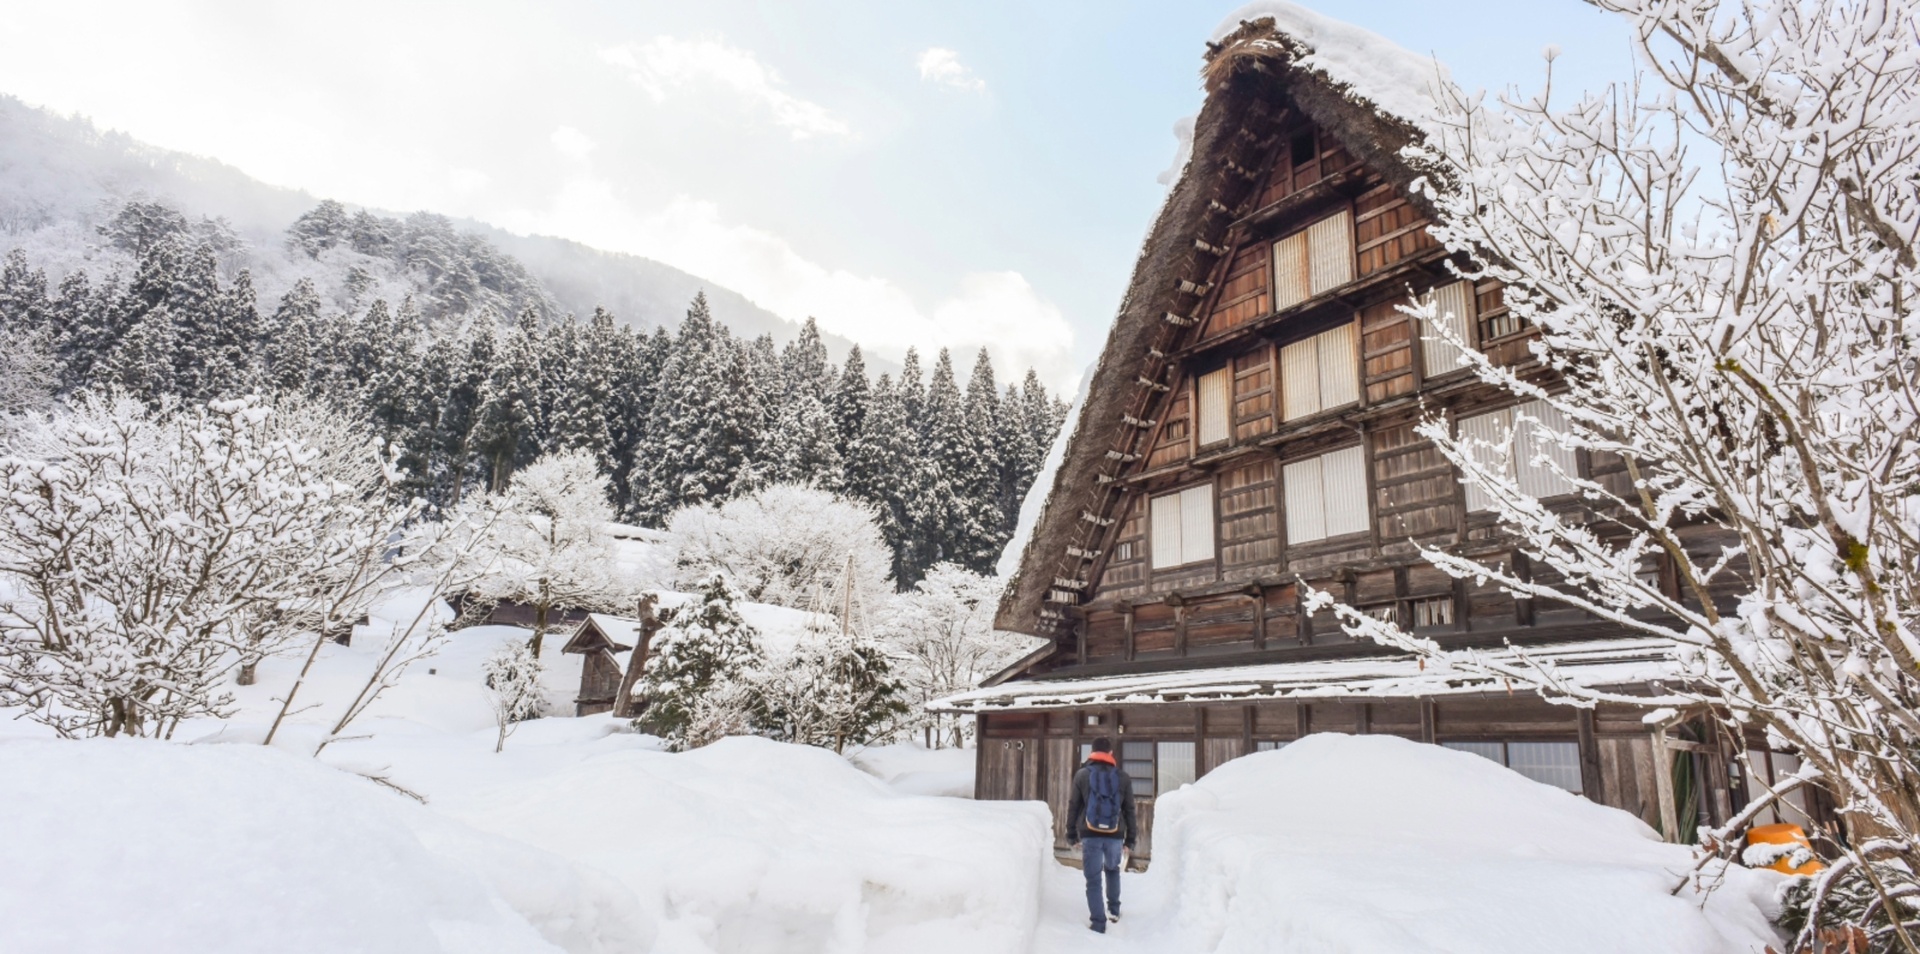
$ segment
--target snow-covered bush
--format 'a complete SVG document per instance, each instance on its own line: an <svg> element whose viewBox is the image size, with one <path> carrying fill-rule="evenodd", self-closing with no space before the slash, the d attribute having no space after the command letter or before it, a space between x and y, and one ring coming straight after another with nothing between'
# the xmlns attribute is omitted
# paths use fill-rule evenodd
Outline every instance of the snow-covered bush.
<svg viewBox="0 0 1920 954"><path fill-rule="evenodd" d="M979 686L980 681L1007 666L1031 649L1029 638L993 629L992 618L1003 587L1000 580L942 562L911 590L891 598L878 630L886 645L901 657L897 670L907 689L906 695L912 706L912 727L926 732L932 745L963 745L973 720L959 715L927 712L925 703Z"/></svg>
<svg viewBox="0 0 1920 954"><path fill-rule="evenodd" d="M541 685L542 663L528 644L514 642L503 645L485 661L481 671L493 705L498 731L495 751L500 752L516 724L541 714L544 691Z"/></svg>
<svg viewBox="0 0 1920 954"><path fill-rule="evenodd" d="M4 444L0 477L8 492L0 500L0 705L19 706L63 735L166 735L183 719L222 714L229 698L218 686L228 675L301 636L353 620L409 538L412 507L385 502L371 457L354 459L351 439L338 446L317 445L252 398L155 411L129 399L87 399L70 410L32 418Z"/></svg>
<svg viewBox="0 0 1920 954"><path fill-rule="evenodd" d="M791 657L765 669L751 679L755 723L761 734L782 741L832 748L839 753L847 743L864 744L888 740L898 731L910 711L906 701L907 687L897 674L887 647L856 632L822 634L799 645Z"/></svg>
<svg viewBox="0 0 1920 954"><path fill-rule="evenodd" d="M891 591L889 577L892 555L879 532L877 512L870 506L807 485L777 484L723 503L683 508L672 515L667 526L679 543L680 586L693 587L716 571L728 574L748 600L806 610L841 588L851 558L855 612L871 612ZM838 603L829 609L841 612Z"/></svg>
<svg viewBox="0 0 1920 954"><path fill-rule="evenodd" d="M556 610L575 609L610 612L630 611L638 590L623 570L609 526L614 520L607 481L591 453L574 449L546 455L513 475L507 491L487 504L499 512L488 537L475 551L477 577L471 592L485 600L510 600L532 606L535 616L531 646L536 657Z"/></svg>
<svg viewBox="0 0 1920 954"><path fill-rule="evenodd" d="M736 606L740 596L723 574L714 573L703 584L699 599L669 613L666 626L653 638L644 676L636 689L645 706L635 723L643 730L663 738L677 750L697 747L728 735L745 734L750 728L754 703L750 686L764 659L754 629L742 619Z"/></svg>
<svg viewBox="0 0 1920 954"><path fill-rule="evenodd" d="M1851 830L1835 842L1889 851L1920 871L1920 354L1911 313L1920 292L1920 6L1908 0L1729 3L1595 0L1627 20L1644 68L1637 80L1553 110L1545 94L1490 101L1445 88L1426 132L1438 237L1504 283L1512 313L1542 331L1534 350L1566 388L1551 392L1467 350L1479 376L1552 409L1532 424L1536 448L1557 446L1624 467L1628 480L1608 484L1564 474L1608 525L1544 506L1508 469L1505 455L1434 420L1421 429L1483 495L1531 561L1531 575L1433 550L1425 557L1457 577L1491 579L1513 593L1578 608L1631 632L1666 641L1682 677L1665 681L1664 701L1720 713L1734 738L1762 729L1772 747L1796 751L1806 767L1794 780L1826 789ZM1445 665L1534 683L1553 697L1588 705L1607 696L1526 665L1501 667L1438 647L1346 609L1348 631L1445 659ZM1711 529L1725 544L1692 546L1691 527ZM1544 451L1521 463L1552 467Z"/></svg>

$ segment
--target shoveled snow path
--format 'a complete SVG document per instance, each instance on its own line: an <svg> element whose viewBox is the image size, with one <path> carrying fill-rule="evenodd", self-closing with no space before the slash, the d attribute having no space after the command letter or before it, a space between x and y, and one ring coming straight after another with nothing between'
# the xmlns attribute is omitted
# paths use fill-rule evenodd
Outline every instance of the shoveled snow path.
<svg viewBox="0 0 1920 954"><path fill-rule="evenodd" d="M1030 954L1161 954L1182 949L1179 937L1169 928L1172 915L1161 881L1151 873L1127 873L1122 876L1123 921L1109 925L1105 936L1090 931L1082 870L1059 864L1048 871L1043 883L1043 899Z"/></svg>

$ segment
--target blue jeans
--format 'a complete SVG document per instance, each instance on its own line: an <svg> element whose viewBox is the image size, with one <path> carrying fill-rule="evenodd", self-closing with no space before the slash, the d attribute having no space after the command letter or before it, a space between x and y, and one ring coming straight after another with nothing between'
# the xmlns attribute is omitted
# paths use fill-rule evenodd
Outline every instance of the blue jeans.
<svg viewBox="0 0 1920 954"><path fill-rule="evenodd" d="M1117 911L1120 903L1120 873L1123 839L1115 837L1083 837L1080 843L1091 922L1104 928L1108 907ZM1106 903L1102 903L1102 872L1104 872Z"/></svg>

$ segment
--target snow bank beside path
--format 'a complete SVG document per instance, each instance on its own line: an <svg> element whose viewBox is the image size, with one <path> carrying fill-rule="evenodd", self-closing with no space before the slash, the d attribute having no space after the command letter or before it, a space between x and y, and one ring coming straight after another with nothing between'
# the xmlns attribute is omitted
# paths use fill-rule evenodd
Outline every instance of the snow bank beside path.
<svg viewBox="0 0 1920 954"><path fill-rule="evenodd" d="M1409 954L1429 952L1612 954L1624 951L1708 954L1757 952L1775 941L1764 912L1779 876L1735 867L1711 898L1667 895L1693 861L1688 849L1663 843L1636 817L1525 778L1478 756L1390 737L1324 734L1227 763L1191 786L1161 798L1156 813L1153 876L1169 890L1187 949L1224 953L1284 950Z"/></svg>
<svg viewBox="0 0 1920 954"><path fill-rule="evenodd" d="M908 742L879 746L871 746L848 750L847 757L855 766L881 780L896 791L906 794L933 795L970 799L974 796L976 750L951 748L929 749L917 743Z"/></svg>
<svg viewBox="0 0 1920 954"><path fill-rule="evenodd" d="M433 799L437 808L459 819L611 873L633 890L644 916L658 924L660 952L742 954L858 951L867 954L975 954L1025 951L1033 932L1044 874L1052 864L1049 817L1039 803L986 803L898 794L829 751L736 737L687 753L613 751L519 784Z"/></svg>
<svg viewBox="0 0 1920 954"><path fill-rule="evenodd" d="M0 741L0 831L4 831L5 864L0 866L0 951L279 952L608 952L643 950L652 942L627 891L614 880L530 847L472 830L361 779L297 756L259 746L197 746L134 740L61 741Z"/></svg>

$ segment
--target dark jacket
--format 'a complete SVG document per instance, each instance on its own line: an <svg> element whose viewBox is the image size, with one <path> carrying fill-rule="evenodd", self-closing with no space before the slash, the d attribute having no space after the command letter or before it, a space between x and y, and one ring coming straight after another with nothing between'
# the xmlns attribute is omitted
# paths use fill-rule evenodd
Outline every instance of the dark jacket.
<svg viewBox="0 0 1920 954"><path fill-rule="evenodd" d="M1085 827L1085 814L1089 793L1089 775L1093 762L1089 761L1081 766L1074 775L1068 813L1066 834L1069 844L1077 844L1082 837L1115 837L1111 835L1088 831ZM1123 795L1121 833L1126 847L1130 849L1135 846L1138 830L1136 819L1135 801L1130 780L1123 769L1115 767L1113 770L1119 773Z"/></svg>

